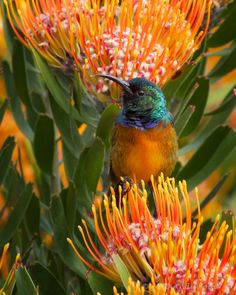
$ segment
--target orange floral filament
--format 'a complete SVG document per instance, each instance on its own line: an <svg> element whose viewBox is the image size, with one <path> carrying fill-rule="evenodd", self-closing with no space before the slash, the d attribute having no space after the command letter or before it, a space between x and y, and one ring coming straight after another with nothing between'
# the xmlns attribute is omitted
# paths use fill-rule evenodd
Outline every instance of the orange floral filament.
<svg viewBox="0 0 236 295"><path fill-rule="evenodd" d="M149 289L149 294L194 294L200 291L207 294L234 294L236 290L236 267L235 262L236 238L232 231L228 231L228 226L225 221L220 224L220 217L217 216L203 243L200 243L199 236L203 220L198 199L198 191L194 190L198 208L197 220L192 223L191 205L187 190L187 185L185 181L179 183L179 187L175 187L175 180L170 178L164 179L163 174L156 183L152 177L152 183L156 208L156 218L150 211L148 207L147 193L143 183L141 192L135 184L129 193L123 197L119 196L125 206L119 206L113 193L111 202L105 195L103 202L97 200L93 206L94 223L97 236L100 242L100 247L94 245L85 221L83 220L84 229L80 228L85 245L93 259L98 263L98 267L91 266L78 252L73 242L69 241L81 259L92 269L102 274L115 282L121 282L121 278L115 266L114 257L118 254L130 272L133 282L140 281L140 291L142 295L143 285L145 290ZM167 293L152 293L150 289L162 285ZM185 213L185 221L181 220ZM179 199L183 199L182 204Z"/></svg>

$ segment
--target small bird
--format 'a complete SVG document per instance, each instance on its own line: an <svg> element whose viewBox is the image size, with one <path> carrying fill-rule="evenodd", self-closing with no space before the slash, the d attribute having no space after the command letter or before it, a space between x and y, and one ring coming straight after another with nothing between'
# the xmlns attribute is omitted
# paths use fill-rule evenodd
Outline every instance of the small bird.
<svg viewBox="0 0 236 295"><path fill-rule="evenodd" d="M149 182L151 175L158 176L162 171L165 176L170 176L177 162L177 152L178 150L177 137L173 124L173 118L166 105L166 101L163 92L152 82L144 78L136 78L126 81L110 75L97 75L113 81L119 84L122 88L121 100L122 108L119 114L114 127L111 143L110 161L111 171L111 178L113 183L117 183L121 176L130 178L137 183L141 180Z"/></svg>

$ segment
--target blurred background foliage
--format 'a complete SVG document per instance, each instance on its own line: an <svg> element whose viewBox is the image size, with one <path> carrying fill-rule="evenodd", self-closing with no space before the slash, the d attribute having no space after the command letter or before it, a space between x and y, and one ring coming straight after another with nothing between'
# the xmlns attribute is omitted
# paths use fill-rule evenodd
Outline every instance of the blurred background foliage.
<svg viewBox="0 0 236 295"><path fill-rule="evenodd" d="M118 106L110 104L101 103L88 94L77 75L72 76L51 68L36 51L29 51L15 38L7 20L5 7L1 1L0 42L1 75L0 80L0 239L2 257L0 267L0 288L7 294L38 294L35 286L40 285L39 294L92 294L95 286L102 279L95 274L87 274L85 266L77 258L65 238L72 237L83 251L76 228L82 218L91 219L91 205L94 198L99 198L109 187L108 155L112 125L118 113ZM179 162L174 172L177 180L186 179L190 191L198 185L205 215L210 219L222 210L231 210L236 214L236 148L236 116L235 103L236 87L235 83L236 73L236 2L215 1L217 5L212 14L212 26L200 48L183 70L166 84L163 89L175 119L175 124L179 139ZM21 252L21 259L16 255Z"/></svg>

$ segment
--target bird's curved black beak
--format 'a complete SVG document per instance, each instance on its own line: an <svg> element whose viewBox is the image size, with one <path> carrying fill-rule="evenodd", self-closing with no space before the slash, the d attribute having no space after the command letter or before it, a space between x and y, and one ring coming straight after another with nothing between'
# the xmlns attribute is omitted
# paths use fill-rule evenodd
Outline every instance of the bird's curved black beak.
<svg viewBox="0 0 236 295"><path fill-rule="evenodd" d="M94 75L96 76L108 79L118 84L124 89L131 94L133 94L133 93L130 87L129 83L119 78L106 74L98 74Z"/></svg>

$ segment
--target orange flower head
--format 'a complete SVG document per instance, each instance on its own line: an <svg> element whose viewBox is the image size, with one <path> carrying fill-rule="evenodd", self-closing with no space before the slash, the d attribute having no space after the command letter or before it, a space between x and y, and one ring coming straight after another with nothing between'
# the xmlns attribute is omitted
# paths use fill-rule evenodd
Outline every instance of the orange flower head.
<svg viewBox="0 0 236 295"><path fill-rule="evenodd" d="M100 78L93 76L98 73L109 74L127 80L137 77L144 77L156 83L160 87L174 75L192 55L200 45L206 33L209 21L210 7L211 3L207 0L202 0L198 1L192 0L188 1L184 0L152 0L148 1L144 0L125 0L121 1L109 0L103 2L98 0L87 1L85 0L81 6L77 4L78 10L76 12L79 16L79 26L76 26L76 37L73 41L79 40L81 55L86 58L80 59L73 55L77 64L83 73L84 81L92 92L101 99L106 99L107 96L117 98L119 94L118 86L111 82L109 83ZM206 9L208 13L208 19L203 32L200 28L203 22ZM76 46L72 45L72 49Z"/></svg>
<svg viewBox="0 0 236 295"><path fill-rule="evenodd" d="M211 1L207 0L182 0L178 1L174 0L125 0L121 1L113 0L102 1L98 0L61 0L57 1L53 0L14 0L15 4L10 0L4 0L11 25L19 39L27 46L32 46L53 66L63 69L78 70L82 73L84 81L92 93L102 100L112 97L116 99L119 95L118 86L107 82L100 78L96 78L93 74L102 73L110 74L127 80L137 77L146 77L161 86L176 73L192 55L199 46L205 35L208 27ZM204 19L205 11L207 11L207 20L204 30L200 30Z"/></svg>
<svg viewBox="0 0 236 295"><path fill-rule="evenodd" d="M100 246L96 246L85 221L82 221L84 227L78 226L89 254L98 265L93 265L83 256L78 252L72 241L67 239L80 258L88 267L115 282L121 283L123 279L120 275L117 261L125 266L130 276L134 282L139 281L144 288L148 289L149 284L154 287L163 284L167 289L167 295L172 290L179 294L196 294L197 290L201 294L234 294L236 290L236 260L235 256L236 248L236 237L225 222L220 223L219 214L204 240L201 244L199 236L203 221L198 200L198 191L195 189L195 197L198 209L196 221L192 221L192 211L185 181L180 182L177 188L173 177L164 180L163 174L156 185L152 177L153 195L156 207L156 218L150 211L148 207L147 192L142 182L142 193L135 184L130 192L124 197L119 197L118 206L114 192L111 203L105 195L103 202L97 200L92 209L94 217L94 225Z"/></svg>
<svg viewBox="0 0 236 295"><path fill-rule="evenodd" d="M73 70L75 65L71 53L71 43L70 36L73 32L74 28L77 24L77 20L72 18L73 10L76 10L76 4L72 1L63 0L59 1L49 0L15 0L13 5L13 0L4 0L6 7L9 20L14 31L21 42L28 47L32 47L38 51L48 62L52 66L65 70ZM79 47L75 45L74 51L79 52Z"/></svg>

